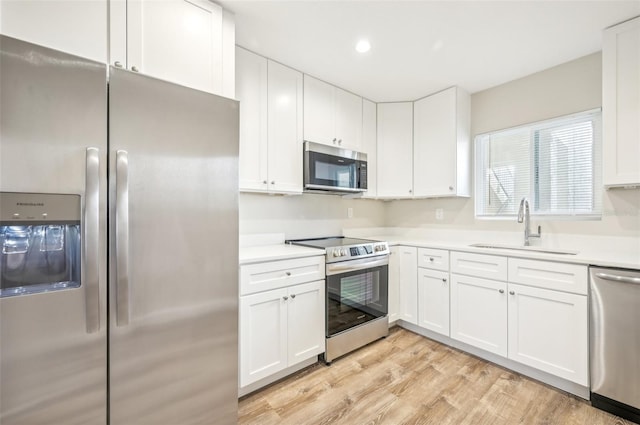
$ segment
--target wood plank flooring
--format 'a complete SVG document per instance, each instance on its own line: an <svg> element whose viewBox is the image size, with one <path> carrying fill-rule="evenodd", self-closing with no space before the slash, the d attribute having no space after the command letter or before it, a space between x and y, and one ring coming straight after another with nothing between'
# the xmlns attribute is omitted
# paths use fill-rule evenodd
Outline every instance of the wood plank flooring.
<svg viewBox="0 0 640 425"><path fill-rule="evenodd" d="M594 408L585 401L490 363L397 327L392 329L388 337L337 360L330 366L317 364L287 379L241 399L239 405L239 424L244 425L324 425L360 425L387 424L391 425L444 424L519 424L632 425L633 423Z"/></svg>

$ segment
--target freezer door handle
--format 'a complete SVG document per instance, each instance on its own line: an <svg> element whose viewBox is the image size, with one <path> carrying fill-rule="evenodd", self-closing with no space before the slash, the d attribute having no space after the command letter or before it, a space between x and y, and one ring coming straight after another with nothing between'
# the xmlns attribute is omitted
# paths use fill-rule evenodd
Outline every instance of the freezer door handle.
<svg viewBox="0 0 640 425"><path fill-rule="evenodd" d="M86 322L87 333L94 333L100 331L100 297L99 274L99 196L100 187L99 174L100 162L98 149L90 146L86 151L85 189L84 220L84 229L83 233L84 243L84 275Z"/></svg>
<svg viewBox="0 0 640 425"><path fill-rule="evenodd" d="M605 280L614 281L624 283L636 284L640 284L640 277L633 277L614 275L611 274L598 272L599 273L595 273L595 277Z"/></svg>
<svg viewBox="0 0 640 425"><path fill-rule="evenodd" d="M115 215L116 245L116 322L117 326L126 326L129 322L129 237L128 174L128 155L127 151L121 150L116 151L116 211Z"/></svg>

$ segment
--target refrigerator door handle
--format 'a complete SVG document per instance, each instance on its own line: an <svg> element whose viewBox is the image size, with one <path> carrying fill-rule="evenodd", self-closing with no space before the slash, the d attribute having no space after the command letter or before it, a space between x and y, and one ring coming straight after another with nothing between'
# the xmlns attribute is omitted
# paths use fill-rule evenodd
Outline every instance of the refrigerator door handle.
<svg viewBox="0 0 640 425"><path fill-rule="evenodd" d="M90 146L86 151L84 226L83 236L84 240L84 273L86 323L87 333L94 333L100 331L100 296L99 273L99 193L100 189L99 170L100 166L99 149Z"/></svg>
<svg viewBox="0 0 640 425"><path fill-rule="evenodd" d="M129 238L128 175L128 152L123 150L116 151L116 212L115 216L116 244L116 322L117 326L127 326L129 321Z"/></svg>

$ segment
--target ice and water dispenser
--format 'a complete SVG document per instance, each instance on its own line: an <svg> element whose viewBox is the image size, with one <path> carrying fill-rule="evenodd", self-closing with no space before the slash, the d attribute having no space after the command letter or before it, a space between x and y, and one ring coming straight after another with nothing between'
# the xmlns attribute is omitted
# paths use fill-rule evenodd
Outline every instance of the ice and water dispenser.
<svg viewBox="0 0 640 425"><path fill-rule="evenodd" d="M81 278L80 270L81 266L81 200L79 195L0 192L0 297L9 297L79 287Z"/></svg>

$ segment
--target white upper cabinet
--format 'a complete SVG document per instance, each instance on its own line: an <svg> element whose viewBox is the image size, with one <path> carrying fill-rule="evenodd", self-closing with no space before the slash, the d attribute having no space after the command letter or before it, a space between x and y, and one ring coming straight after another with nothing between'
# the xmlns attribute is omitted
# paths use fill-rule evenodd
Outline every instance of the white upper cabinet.
<svg viewBox="0 0 640 425"><path fill-rule="evenodd" d="M604 30L603 38L603 161L604 171L603 180L606 187L640 186L640 17Z"/></svg>
<svg viewBox="0 0 640 425"><path fill-rule="evenodd" d="M240 102L240 112L239 185L241 190L274 193L302 193L302 74L294 70L238 47L237 49L236 87L237 97Z"/></svg>
<svg viewBox="0 0 640 425"><path fill-rule="evenodd" d="M268 160L269 190L281 193L301 193L303 181L303 158L302 151L303 143L302 118L303 92L303 77L301 73L278 63L268 60Z"/></svg>
<svg viewBox="0 0 640 425"><path fill-rule="evenodd" d="M107 0L84 1L70 0L53 0L47 1L22 0L18 1L0 1L0 30L2 34L47 47L104 63L107 61Z"/></svg>
<svg viewBox="0 0 640 425"><path fill-rule="evenodd" d="M397 103L380 103L376 106L378 111L377 122L377 157L379 158L377 170L377 197L382 198L413 198L413 102L399 102Z"/></svg>
<svg viewBox="0 0 640 425"><path fill-rule="evenodd" d="M267 166L268 158L267 129L268 121L267 110L268 106L267 99L267 59L241 48L236 48L236 55L237 64L236 69L236 97L240 101L239 152L239 185L241 190L268 191L268 181Z"/></svg>
<svg viewBox="0 0 640 425"><path fill-rule="evenodd" d="M110 22L111 32L110 63L114 65L193 88L234 98L234 60L233 56L235 37L233 15L224 11L220 6L207 0L169 0L165 1L143 0L110 0Z"/></svg>
<svg viewBox="0 0 640 425"><path fill-rule="evenodd" d="M360 151L362 142L362 98L307 75L304 75L304 140Z"/></svg>
<svg viewBox="0 0 640 425"><path fill-rule="evenodd" d="M363 118L362 142L362 149L367 155L367 190L363 197L368 198L375 198L377 195L377 108L375 103L367 100L363 99L362 104L363 110L362 114Z"/></svg>
<svg viewBox="0 0 640 425"><path fill-rule="evenodd" d="M470 196L470 95L458 87L453 87L414 102L414 136L413 159L414 181L414 197L423 197Z"/></svg>

